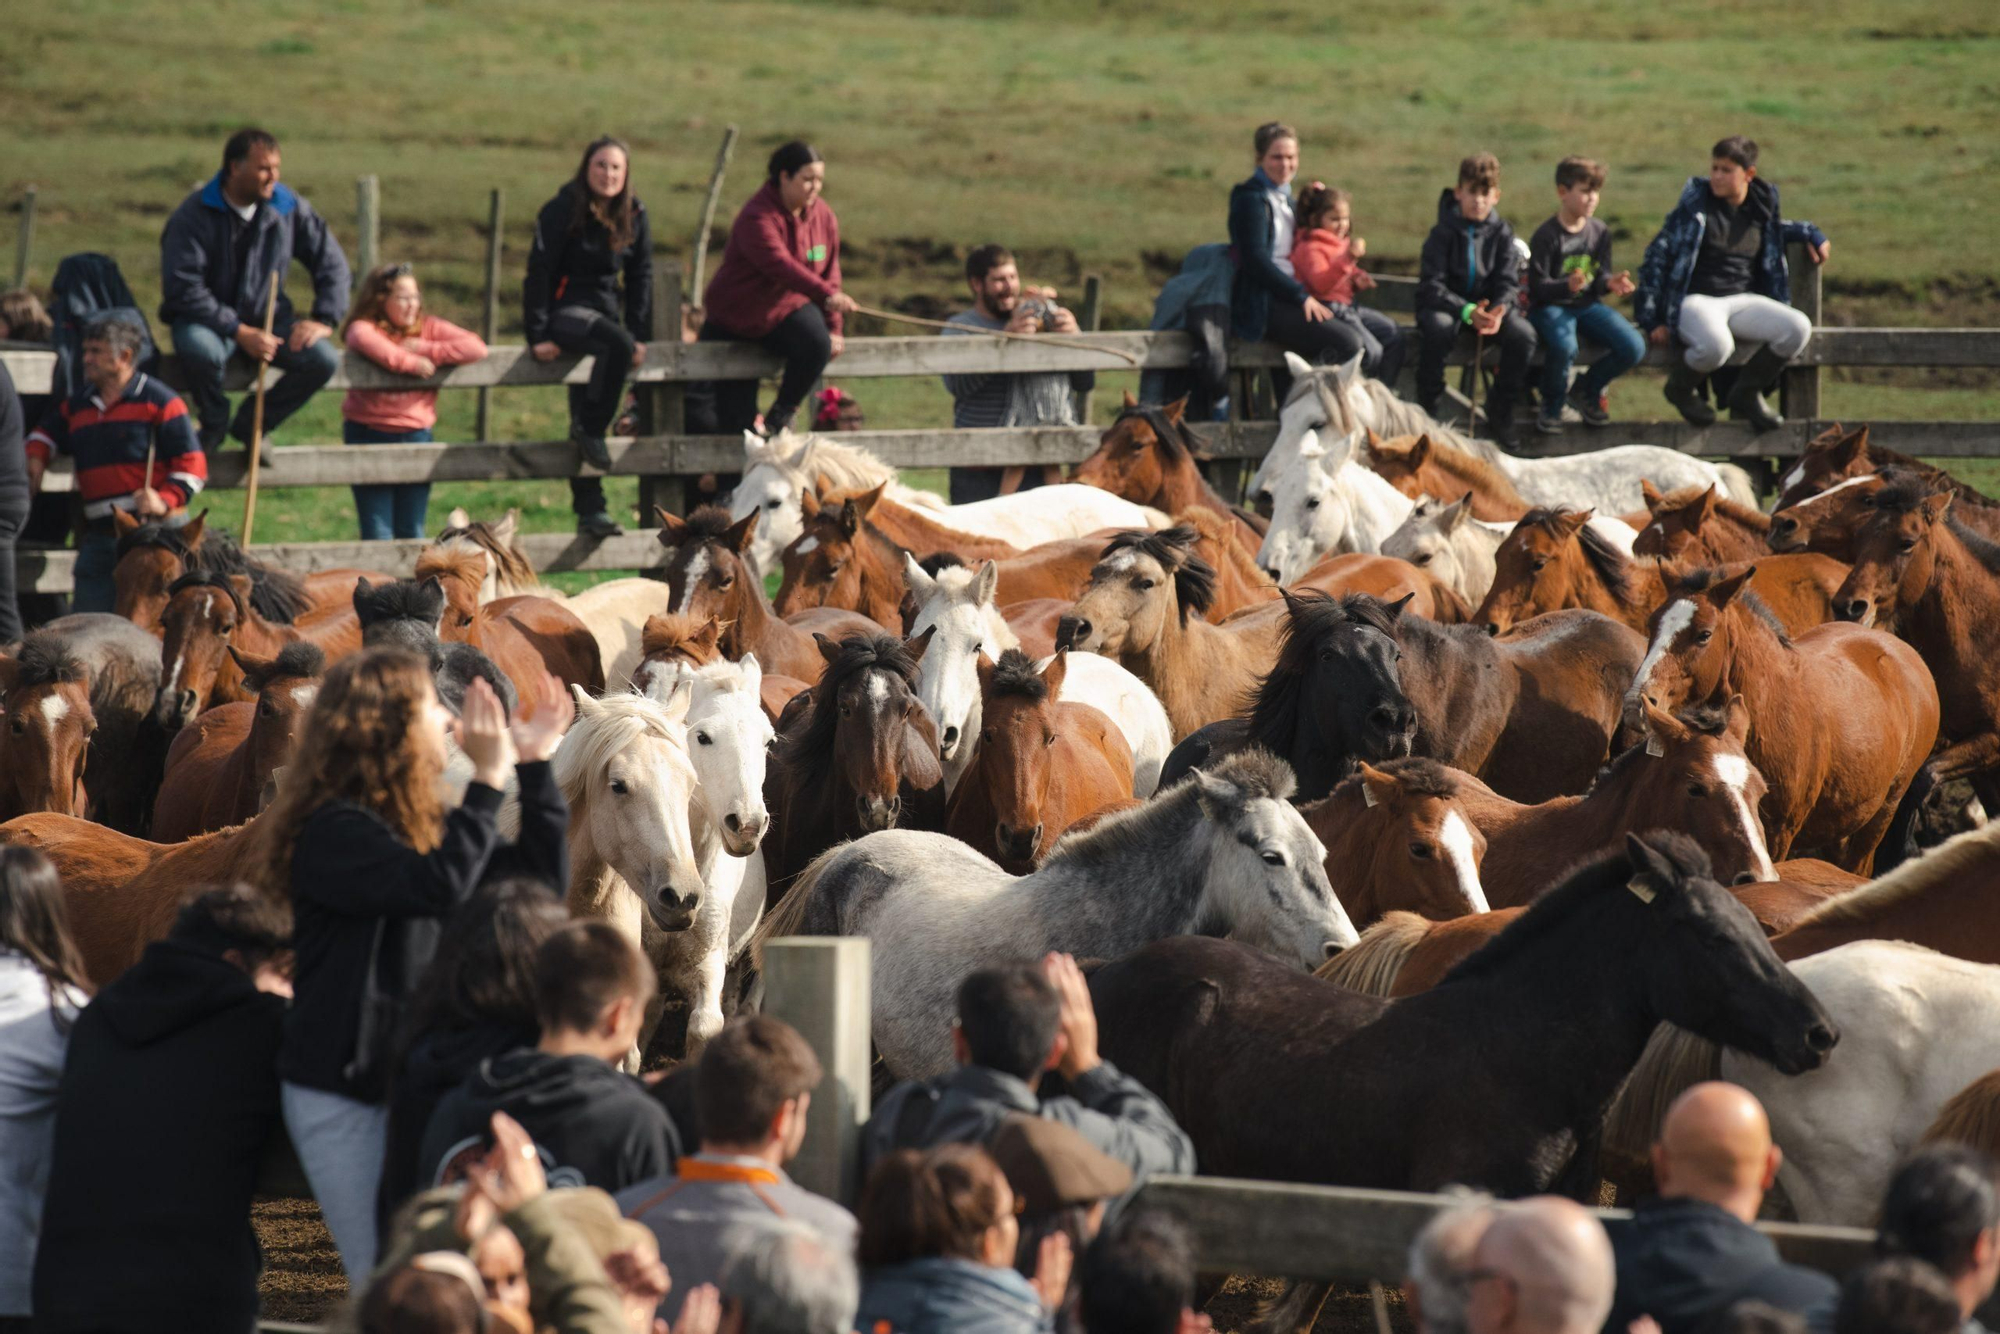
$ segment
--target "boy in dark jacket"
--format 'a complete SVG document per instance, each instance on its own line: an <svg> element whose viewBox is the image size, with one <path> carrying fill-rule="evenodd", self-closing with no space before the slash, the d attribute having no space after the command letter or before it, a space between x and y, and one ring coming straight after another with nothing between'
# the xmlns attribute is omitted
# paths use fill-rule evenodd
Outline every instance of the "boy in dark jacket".
<svg viewBox="0 0 2000 1334"><path fill-rule="evenodd" d="M351 279L347 261L330 228L305 200L279 182L280 159L277 139L266 131L252 128L239 131L226 142L222 171L173 211L162 234L162 320L168 323L199 421L203 450L214 452L227 432L247 447L252 433L253 400L246 396L230 426L222 382L226 364L239 349L251 362L266 361L285 373L266 393L263 423L267 437L331 378L339 366L339 354L330 337L346 310ZM312 273L314 297L309 316L299 319L284 289L285 274L295 258ZM263 316L274 270L278 287L272 334L263 333Z"/></svg>
<svg viewBox="0 0 2000 1334"><path fill-rule="evenodd" d="M102 991L75 1021L63 1074L33 1289L35 1328L51 1331L253 1330L257 1318L260 1252L248 1217L261 1162L281 1120L275 1061L289 989L289 920L284 909L245 885L209 890L184 905L167 939L149 945L140 961Z"/></svg>
<svg viewBox="0 0 2000 1334"><path fill-rule="evenodd" d="M1727 403L1733 419L1748 420L1760 433L1784 424L1761 397L1776 383L1790 358L1803 349L1813 332L1809 317L1790 306L1785 245L1803 241L1814 263L1823 263L1831 250L1824 232L1809 222L1783 222L1776 187L1757 176L1758 145L1743 136L1731 136L1714 144L1709 176L1689 178L1677 205L1644 252L1634 312L1653 345L1665 347L1674 334L1686 345L1685 356L1674 361L1664 394L1692 425L1712 425L1716 414L1702 396L1702 379L1728 362L1739 341L1759 343L1758 350L1740 371Z"/></svg>
<svg viewBox="0 0 2000 1334"><path fill-rule="evenodd" d="M1534 329L1519 309L1520 259L1511 227L1494 211L1500 196L1499 165L1492 153L1478 153L1461 161L1456 188L1440 193L1438 221L1423 245L1415 311L1421 343L1417 385L1418 403L1434 418L1443 393L1445 360L1455 345L1474 346L1474 334L1499 341L1502 358L1483 412L1492 439L1509 448L1515 443L1513 416L1537 341Z"/></svg>
<svg viewBox="0 0 2000 1334"><path fill-rule="evenodd" d="M1645 339L1632 324L1603 302L1606 295L1629 295L1635 286L1629 273L1612 271L1610 230L1594 216L1606 175L1604 165L1588 158L1572 156L1559 162L1555 175L1559 211L1538 228L1531 239L1527 286L1531 305L1530 314L1544 353L1538 431L1557 433L1565 423L1581 421L1597 427L1609 423L1605 403L1608 384L1643 359ZM1568 379L1581 335L1600 345L1604 353L1571 387Z"/></svg>
<svg viewBox="0 0 2000 1334"><path fill-rule="evenodd" d="M637 1042L656 984L652 964L613 926L600 920L572 923L545 941L536 956L537 1005L542 1037L536 1047L488 1059L434 1112L420 1155L426 1185L450 1184L472 1157L485 1155L493 1112L505 1112L521 1124L538 1147L551 1185L596 1187L613 1192L672 1171L681 1149L677 1132L665 1109L635 1080L616 1069Z"/></svg>

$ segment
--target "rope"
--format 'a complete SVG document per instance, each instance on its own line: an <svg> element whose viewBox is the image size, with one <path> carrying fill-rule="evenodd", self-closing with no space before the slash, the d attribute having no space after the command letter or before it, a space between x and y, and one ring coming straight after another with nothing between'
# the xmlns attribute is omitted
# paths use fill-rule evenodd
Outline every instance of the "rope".
<svg viewBox="0 0 2000 1334"><path fill-rule="evenodd" d="M1051 334L1026 334L1000 330L973 329L963 324L955 324L875 308L856 302L855 312L883 320L973 335L1019 340L1078 349L1118 358L1137 369L1141 364L1140 358L1118 349L1103 347Z"/></svg>

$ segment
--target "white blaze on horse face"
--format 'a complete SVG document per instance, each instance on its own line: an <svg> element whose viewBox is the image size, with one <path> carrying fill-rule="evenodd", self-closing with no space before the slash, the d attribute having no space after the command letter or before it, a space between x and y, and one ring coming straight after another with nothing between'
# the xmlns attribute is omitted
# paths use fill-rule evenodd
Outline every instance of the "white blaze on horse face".
<svg viewBox="0 0 2000 1334"><path fill-rule="evenodd" d="M1675 602L1662 614L1656 635L1640 665L1628 694L1628 698L1637 698L1657 664L1671 649L1673 642L1690 625L1696 609L1692 600L1682 599Z"/></svg>
<svg viewBox="0 0 2000 1334"><path fill-rule="evenodd" d="M1759 881L1774 881L1779 878L1770 859L1760 822L1750 808L1747 797L1749 763L1746 757L1733 754L1716 754L1712 760L1712 768L1728 794L1742 822L1745 835L1752 849L1756 865L1755 872Z"/></svg>
<svg viewBox="0 0 2000 1334"><path fill-rule="evenodd" d="M58 694L49 694L42 699L39 706L49 732L53 734L57 726L70 713L70 704Z"/></svg>
<svg viewBox="0 0 2000 1334"><path fill-rule="evenodd" d="M878 706L886 703L889 697L890 689L886 675L880 671L869 671L867 678L867 694L870 701Z"/></svg>
<svg viewBox="0 0 2000 1334"><path fill-rule="evenodd" d="M1446 859L1454 870L1460 888L1466 899L1468 913L1478 914L1490 911L1490 905L1485 895L1479 876L1470 829L1456 809L1447 812L1439 831L1439 841Z"/></svg>
<svg viewBox="0 0 2000 1334"><path fill-rule="evenodd" d="M686 567L683 591L679 607L675 610L679 614L686 614L696 593L701 580L706 576L710 563L710 556L705 546L695 553Z"/></svg>
<svg viewBox="0 0 2000 1334"><path fill-rule="evenodd" d="M1802 480L1806 472L1807 462L1802 457L1799 462L1779 481L1780 490L1787 490Z"/></svg>
<svg viewBox="0 0 2000 1334"><path fill-rule="evenodd" d="M301 709L309 709L316 698L318 691L317 685L303 685L294 688L290 693L296 705Z"/></svg>
<svg viewBox="0 0 2000 1334"><path fill-rule="evenodd" d="M799 555L808 555L819 548L819 539L814 536L806 538L798 544L796 550Z"/></svg>

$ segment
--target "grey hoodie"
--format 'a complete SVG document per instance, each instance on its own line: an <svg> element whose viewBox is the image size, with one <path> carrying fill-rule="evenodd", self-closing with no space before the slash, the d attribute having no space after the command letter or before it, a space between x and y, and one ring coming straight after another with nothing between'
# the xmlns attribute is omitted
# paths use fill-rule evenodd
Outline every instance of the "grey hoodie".
<svg viewBox="0 0 2000 1334"><path fill-rule="evenodd" d="M33 1259L48 1176L58 1088L68 1039L68 1026L84 999L63 988L63 1013L59 1024L48 983L28 958L0 948L0 1317L29 1314Z"/></svg>

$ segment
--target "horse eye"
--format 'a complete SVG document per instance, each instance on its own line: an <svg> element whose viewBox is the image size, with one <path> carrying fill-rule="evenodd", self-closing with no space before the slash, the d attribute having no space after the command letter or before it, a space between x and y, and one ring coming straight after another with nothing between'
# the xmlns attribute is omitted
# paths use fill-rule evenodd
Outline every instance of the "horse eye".
<svg viewBox="0 0 2000 1334"><path fill-rule="evenodd" d="M734 574L725 574L717 579L717 587L723 589L727 589L731 587L735 581Z"/></svg>
<svg viewBox="0 0 2000 1334"><path fill-rule="evenodd" d="M16 719L11 722L11 731L16 735L24 735L26 730L23 721L19 719Z"/></svg>
<svg viewBox="0 0 2000 1334"><path fill-rule="evenodd" d="M629 790L627 783L621 779L612 779L609 786L611 792L618 795L624 795L628 794Z"/></svg>
<svg viewBox="0 0 2000 1334"><path fill-rule="evenodd" d="M1409 845L1409 850L1412 857L1420 860L1429 859L1432 855L1432 850L1429 845L1421 842L1414 842Z"/></svg>
<svg viewBox="0 0 2000 1334"><path fill-rule="evenodd" d="M712 744L710 735L705 732L697 732L696 737L697 743L703 746L707 746Z"/></svg>
<svg viewBox="0 0 2000 1334"><path fill-rule="evenodd" d="M1149 578L1142 578L1136 582L1135 587L1141 591L1151 591L1156 585L1156 581Z"/></svg>
<svg viewBox="0 0 2000 1334"><path fill-rule="evenodd" d="M1706 790L1701 784L1695 783L1691 783L1687 789L1689 796L1696 798L1702 798L1708 795Z"/></svg>
<svg viewBox="0 0 2000 1334"><path fill-rule="evenodd" d="M839 711L841 718L851 718L852 714L852 709L851 705L841 704Z"/></svg>
<svg viewBox="0 0 2000 1334"><path fill-rule="evenodd" d="M1546 558L1536 558L1531 561L1531 569L1536 572L1542 571L1548 563Z"/></svg>
<svg viewBox="0 0 2000 1334"><path fill-rule="evenodd" d="M765 509L770 510L775 510L781 507L781 500L773 498L765 503Z"/></svg>
<svg viewBox="0 0 2000 1334"><path fill-rule="evenodd" d="M1305 508L1309 510L1315 510L1321 507L1321 499L1317 497L1309 497L1305 502Z"/></svg>
<svg viewBox="0 0 2000 1334"><path fill-rule="evenodd" d="M1051 747L1055 742L1057 736L1051 731L1045 732L1044 743L1045 747Z"/></svg>
<svg viewBox="0 0 2000 1334"><path fill-rule="evenodd" d="M1697 633L1693 641L1698 645L1706 645L1713 639L1713 632L1709 630L1704 630Z"/></svg>
<svg viewBox="0 0 2000 1334"><path fill-rule="evenodd" d="M1905 538L1898 541L1898 550L1905 553L1912 551L1918 544L1916 539L1912 538Z"/></svg>
<svg viewBox="0 0 2000 1334"><path fill-rule="evenodd" d="M1419 567L1429 566L1433 559L1433 553L1420 553L1412 558L1412 563Z"/></svg>
<svg viewBox="0 0 2000 1334"><path fill-rule="evenodd" d="M1274 866L1283 866L1286 862L1284 853L1276 851L1268 851L1261 854L1261 858L1266 864Z"/></svg>

